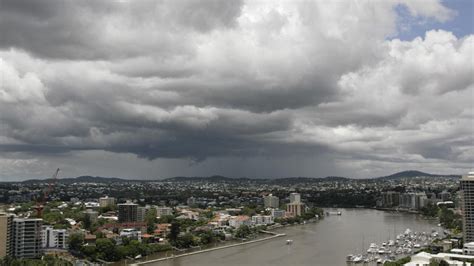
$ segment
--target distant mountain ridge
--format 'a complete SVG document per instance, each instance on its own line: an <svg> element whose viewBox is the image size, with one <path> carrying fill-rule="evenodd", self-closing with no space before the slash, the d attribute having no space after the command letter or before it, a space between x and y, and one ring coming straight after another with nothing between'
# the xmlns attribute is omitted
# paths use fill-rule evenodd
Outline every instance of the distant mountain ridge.
<svg viewBox="0 0 474 266"><path fill-rule="evenodd" d="M393 174L388 176L378 177L380 179L396 179L405 178L424 177L444 177L459 178L462 176L458 175L447 175L431 174L415 170L407 170L409 171L404 171Z"/></svg>
<svg viewBox="0 0 474 266"><path fill-rule="evenodd" d="M337 181L342 182L350 180L375 180L380 179L389 180L393 180L405 178L426 177L437 177L460 178L460 175L446 175L432 174L414 170L409 170L392 174L392 175L371 178L361 179L357 179L337 176L317 177L298 177L268 178L251 178L243 177L235 178L218 175L203 177L192 177L180 176L161 179L144 179L144 180L113 177L87 176L81 176L73 178L59 178L55 181L57 182L69 184L76 183L101 183L124 182L147 182L162 181L167 182L202 181L213 182L236 181L257 181L273 183L295 183L333 181ZM32 179L24 181L19 181L22 183L41 183L48 182L52 179Z"/></svg>
<svg viewBox="0 0 474 266"><path fill-rule="evenodd" d="M78 176L80 177L70 178L59 178L55 180L56 182L65 183L76 183L80 182L87 183L108 183L115 182L136 181L145 181L143 180L138 180L126 179L114 177L84 176ZM24 181L21 182L23 183L41 183L48 182L52 180L53 179L49 178L47 179L31 179Z"/></svg>

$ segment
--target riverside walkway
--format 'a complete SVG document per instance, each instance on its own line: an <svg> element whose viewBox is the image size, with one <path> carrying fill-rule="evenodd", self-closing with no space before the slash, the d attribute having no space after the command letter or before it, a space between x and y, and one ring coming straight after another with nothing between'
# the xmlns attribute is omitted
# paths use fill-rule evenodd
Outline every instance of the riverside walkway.
<svg viewBox="0 0 474 266"><path fill-rule="evenodd" d="M273 235L264 238L252 240L240 243L233 244L227 245L211 248L201 250L182 254L169 256L164 258L155 259L142 262L137 262L129 265L144 265L161 261L169 260L171 259L198 254L223 249L239 246L255 243L272 239L279 237L281 237L287 235L283 233L279 234L273 232L267 231L262 231L263 233L267 233Z"/></svg>

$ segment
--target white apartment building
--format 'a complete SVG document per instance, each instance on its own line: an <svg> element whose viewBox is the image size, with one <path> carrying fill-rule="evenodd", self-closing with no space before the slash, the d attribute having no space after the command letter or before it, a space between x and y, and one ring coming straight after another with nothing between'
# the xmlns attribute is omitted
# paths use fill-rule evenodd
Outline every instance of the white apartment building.
<svg viewBox="0 0 474 266"><path fill-rule="evenodd" d="M54 230L52 226L43 226L42 233L42 247L47 249L50 248L61 249L65 249L69 248L67 243L69 235L67 230L65 229L55 229Z"/></svg>

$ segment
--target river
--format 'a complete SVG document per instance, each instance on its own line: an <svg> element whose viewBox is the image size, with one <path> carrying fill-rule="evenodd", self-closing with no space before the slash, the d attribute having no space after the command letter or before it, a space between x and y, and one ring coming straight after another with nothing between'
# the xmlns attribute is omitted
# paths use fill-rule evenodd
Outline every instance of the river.
<svg viewBox="0 0 474 266"><path fill-rule="evenodd" d="M342 216L332 215L327 216L319 222L282 228L274 231L280 233L285 233L286 237L281 237L261 242L224 249L147 264L157 266L188 266L201 265L212 266L216 265L235 266L253 266L268 265L277 266L300 265L345 266L347 254L359 254L366 250L371 242L381 243L394 238L394 234L402 233L409 227L412 231L429 232L434 228L440 231L435 220L427 220L418 215L403 213L381 211L369 209L337 209L342 212ZM286 239L293 239L293 245L286 245Z"/></svg>

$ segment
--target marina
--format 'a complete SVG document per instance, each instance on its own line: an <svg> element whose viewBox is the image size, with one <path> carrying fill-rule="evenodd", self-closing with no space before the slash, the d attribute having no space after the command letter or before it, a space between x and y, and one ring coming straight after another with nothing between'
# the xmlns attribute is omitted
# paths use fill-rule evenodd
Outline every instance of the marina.
<svg viewBox="0 0 474 266"><path fill-rule="evenodd" d="M427 247L435 241L441 239L440 234L434 227L430 232L414 232L408 228L402 233L396 235L395 239L389 239L385 242L378 244L373 242L369 244L369 247L364 254L360 254L354 255L350 253L347 257L347 266L356 265L381 265L388 261L394 261L402 257L411 255L423 248Z"/></svg>

